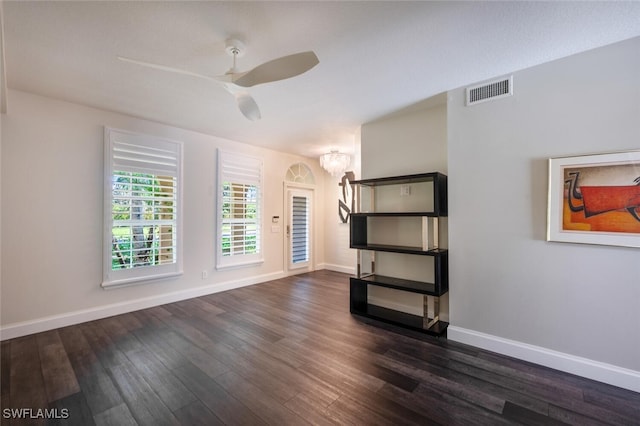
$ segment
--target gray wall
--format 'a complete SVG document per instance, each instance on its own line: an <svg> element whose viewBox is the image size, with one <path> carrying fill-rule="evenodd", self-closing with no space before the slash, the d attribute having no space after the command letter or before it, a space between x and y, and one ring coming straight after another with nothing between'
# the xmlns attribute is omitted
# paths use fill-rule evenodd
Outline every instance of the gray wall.
<svg viewBox="0 0 640 426"><path fill-rule="evenodd" d="M514 73L515 96L469 107L464 107L464 88L450 92L447 111L448 131L450 288L450 319L453 326L634 370L640 372L640 249L546 242L547 158L552 157L635 149L640 149L640 37Z"/></svg>

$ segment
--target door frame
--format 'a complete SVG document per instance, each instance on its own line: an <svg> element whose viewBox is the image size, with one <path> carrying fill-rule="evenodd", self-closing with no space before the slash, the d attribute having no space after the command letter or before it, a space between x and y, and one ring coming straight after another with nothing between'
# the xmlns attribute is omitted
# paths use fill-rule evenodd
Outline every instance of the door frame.
<svg viewBox="0 0 640 426"><path fill-rule="evenodd" d="M284 250L283 269L286 276L296 275L307 272L314 271L316 266L315 247L315 227L316 229L315 219L316 187L312 185L286 181L283 184L283 209L284 213L283 224L283 244ZM290 225L289 194L289 190L304 190L310 192L311 206L309 213L309 221L311 226L309 228L309 259L308 266L299 268L290 268L290 250L286 227Z"/></svg>

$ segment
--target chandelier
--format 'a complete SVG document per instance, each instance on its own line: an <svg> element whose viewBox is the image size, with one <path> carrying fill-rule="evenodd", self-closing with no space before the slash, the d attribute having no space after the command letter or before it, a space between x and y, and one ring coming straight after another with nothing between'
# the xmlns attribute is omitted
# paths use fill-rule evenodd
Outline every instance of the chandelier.
<svg viewBox="0 0 640 426"><path fill-rule="evenodd" d="M322 168L323 168L333 176L339 175L345 172L350 163L350 156L344 153L341 153L336 150L320 155L320 164Z"/></svg>

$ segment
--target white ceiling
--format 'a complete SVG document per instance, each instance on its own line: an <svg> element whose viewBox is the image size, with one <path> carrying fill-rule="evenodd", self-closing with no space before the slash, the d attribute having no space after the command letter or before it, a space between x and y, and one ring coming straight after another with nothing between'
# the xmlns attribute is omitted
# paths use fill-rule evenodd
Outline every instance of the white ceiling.
<svg viewBox="0 0 640 426"><path fill-rule="evenodd" d="M284 2L96 2L90 1L60 2L3 1L3 19L7 87L123 113L213 135L311 157L333 148L351 151L358 126L446 91L590 49L640 35L640 2L382 2L378 1ZM232 35L243 39L248 50L237 66L245 71L263 62L292 53L314 50L321 63L303 75L287 80L253 87L249 90L262 110L262 120L253 123L244 118L235 106L234 99L221 87L209 81L137 66L116 60L119 55L211 75L221 75L231 66L231 58L225 54L224 40Z"/></svg>

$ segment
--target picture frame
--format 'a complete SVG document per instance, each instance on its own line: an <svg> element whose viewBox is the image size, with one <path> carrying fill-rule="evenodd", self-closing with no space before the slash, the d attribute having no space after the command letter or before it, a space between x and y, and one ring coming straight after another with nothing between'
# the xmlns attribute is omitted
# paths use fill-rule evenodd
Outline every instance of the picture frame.
<svg viewBox="0 0 640 426"><path fill-rule="evenodd" d="M547 241L605 245L640 248L640 150L553 158L549 158L547 230Z"/></svg>

